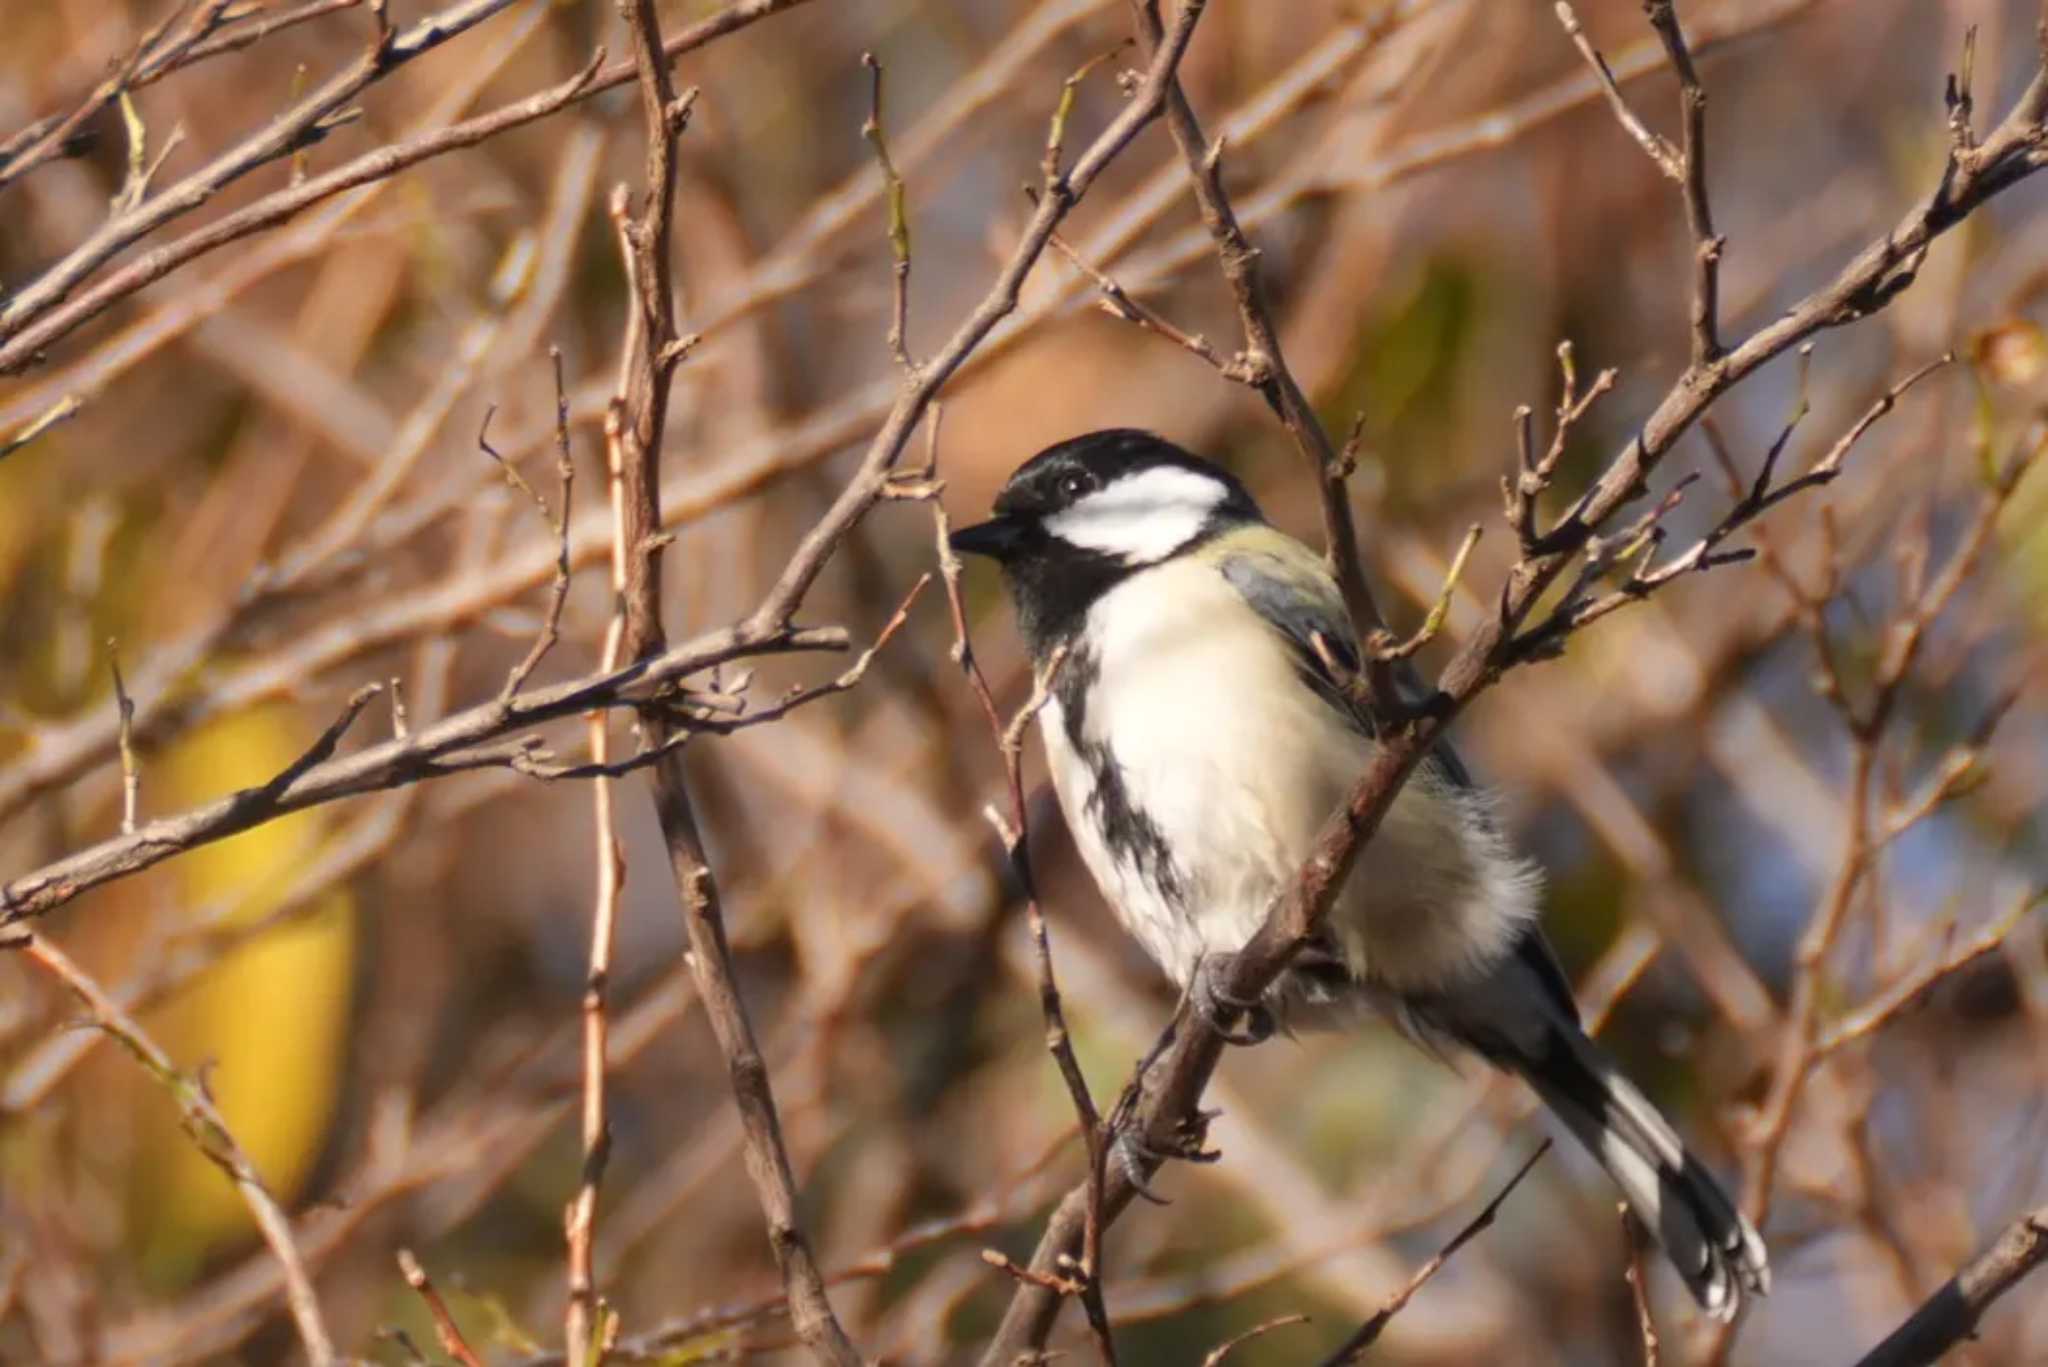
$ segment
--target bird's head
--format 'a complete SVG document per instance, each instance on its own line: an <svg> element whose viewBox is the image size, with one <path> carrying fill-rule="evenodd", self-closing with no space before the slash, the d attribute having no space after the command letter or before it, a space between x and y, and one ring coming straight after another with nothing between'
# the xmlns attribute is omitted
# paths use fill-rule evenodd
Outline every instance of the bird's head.
<svg viewBox="0 0 2048 1367"><path fill-rule="evenodd" d="M950 540L955 551L994 558L1002 566L1033 650L1043 650L1076 628L1094 599L1131 574L1172 559L1237 526L1264 521L1246 488L1226 471L1147 431L1111 428L1070 439L1039 452L1015 472L998 495L991 520L957 531Z"/></svg>

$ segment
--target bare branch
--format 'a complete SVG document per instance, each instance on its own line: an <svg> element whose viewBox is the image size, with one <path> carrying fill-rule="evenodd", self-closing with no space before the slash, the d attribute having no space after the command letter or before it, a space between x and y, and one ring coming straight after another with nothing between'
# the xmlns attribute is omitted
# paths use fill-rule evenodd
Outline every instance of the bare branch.
<svg viewBox="0 0 2048 1367"><path fill-rule="evenodd" d="M400 1248L396 1253L396 1260L406 1282L425 1303L434 1322L437 1337L443 1350L461 1367L484 1367L482 1360L469 1345L459 1325L429 1278L425 1270L410 1249Z"/></svg>
<svg viewBox="0 0 2048 1367"><path fill-rule="evenodd" d="M1564 31L1591 69L1616 119L1663 173L1675 182L1684 183L1685 175L1682 155L1665 139L1648 128L1627 103L1606 60L1592 43L1569 0L1556 0L1555 12Z"/></svg>
<svg viewBox="0 0 2048 1367"><path fill-rule="evenodd" d="M2029 1213L2007 1228L1990 1248L1962 1268L1892 1334L1858 1362L1857 1367L1929 1367L1958 1344L1974 1336L1978 1322L1991 1306L2048 1258L2048 1207Z"/></svg>
<svg viewBox="0 0 2048 1367"><path fill-rule="evenodd" d="M93 1025L119 1041L170 1094L178 1107L185 1130L204 1156L223 1170L247 1205L284 1278L287 1303L298 1334L313 1367L326 1367L337 1360L311 1280L292 1235L290 1221L233 1135L201 1081L181 1073L139 1023L117 1005L104 989L57 948L31 930L15 930L0 937L0 948L16 949L70 990L91 1013Z"/></svg>
<svg viewBox="0 0 2048 1367"><path fill-rule="evenodd" d="M550 512L546 501L514 467L484 440L490 415L488 411L478 437L478 446L499 465L507 478L530 497L555 535L557 546L555 569L542 629L525 657L509 673L499 699L507 702L518 693L558 640L561 617L571 583L570 532L573 510L574 466L570 451L568 398L563 376L563 362L559 347L549 347L555 390L556 469L560 490L560 514ZM616 658L604 661L604 669L616 668Z"/></svg>
<svg viewBox="0 0 2048 1367"><path fill-rule="evenodd" d="M1238 360L1245 381L1259 390L1315 474L1321 506L1326 560L1340 587L1357 636L1363 640L1386 626L1364 577L1340 456L1287 364L1265 293L1258 253L1246 237L1222 182L1222 141L1210 146L1176 76L1168 81L1164 97L1167 122L1187 169L1205 227L1213 240L1221 269L1232 291L1244 333L1245 352ZM1164 34L1155 0L1131 0L1135 19L1145 49L1159 52ZM1383 670L1367 671L1375 699L1393 716L1403 707L1400 693Z"/></svg>
<svg viewBox="0 0 2048 1367"><path fill-rule="evenodd" d="M1271 1318L1261 1322L1223 1342L1206 1354L1201 1367L1219 1367L1239 1347L1276 1329L1310 1322L1308 1315L1297 1313Z"/></svg>
<svg viewBox="0 0 2048 1367"><path fill-rule="evenodd" d="M1693 251L1693 290L1691 302L1692 365L1696 368L1708 364L1721 354L1718 314L1718 271L1725 243L1715 232L1707 188L1704 120L1706 100L1672 0L1645 0L1645 11L1662 44L1679 79L1682 123L1682 141L1679 159L1684 202Z"/></svg>
<svg viewBox="0 0 2048 1367"><path fill-rule="evenodd" d="M870 112L860 129L862 137L871 144L886 187L887 227L893 263L892 312L888 340L891 351L906 375L915 380L917 368L908 351L906 339L909 281L912 262L905 184L892 159L882 122L883 102L883 68L872 52L863 52L861 61L871 74Z"/></svg>
<svg viewBox="0 0 2048 1367"><path fill-rule="evenodd" d="M341 733L334 728L298 763L263 785L242 790L182 814L144 823L133 834L112 838L0 885L0 925L44 914L89 889L292 812L357 794L399 787L465 767L463 754L538 724L598 708L638 707L654 694L698 672L753 655L846 649L847 635L839 628L793 628L758 639L746 627L715 631L640 662L555 685L527 690L508 701L492 700L338 759L328 758ZM379 686L371 685L354 710L366 704Z"/></svg>
<svg viewBox="0 0 2048 1367"><path fill-rule="evenodd" d="M139 764L133 738L134 701L128 694L120 667L117 644L111 637L108 642L109 664L119 719L119 747L123 797L120 831L123 836L132 836L136 828L139 803L140 779Z"/></svg>
<svg viewBox="0 0 2048 1367"><path fill-rule="evenodd" d="M1336 1367L1361 1360L1365 1350L1375 1343L1387 1325L1428 1281L1466 1244L1490 1227L1507 1199L1551 1148L1551 1141L1546 1138L1475 1217L1445 1244L1440 1251L1420 1267L1407 1283L1333 1353L1323 1361L1323 1367Z"/></svg>

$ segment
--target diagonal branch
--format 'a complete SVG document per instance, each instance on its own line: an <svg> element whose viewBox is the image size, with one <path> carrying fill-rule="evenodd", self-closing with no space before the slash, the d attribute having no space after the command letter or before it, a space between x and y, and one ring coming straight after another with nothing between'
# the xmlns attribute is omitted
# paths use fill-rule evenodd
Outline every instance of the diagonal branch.
<svg viewBox="0 0 2048 1367"><path fill-rule="evenodd" d="M1857 1362L1856 1367L1931 1367L1950 1349L1974 1336L1976 1325L1990 1306L2048 1259L2048 1206L2027 1214L2006 1229L1991 1247L1967 1264L1884 1341Z"/></svg>
<svg viewBox="0 0 2048 1367"><path fill-rule="evenodd" d="M0 948L16 949L65 986L91 1012L93 1024L119 1041L172 1095L186 1130L203 1155L219 1167L241 1195L280 1269L291 1316L312 1367L326 1367L337 1360L305 1262L293 1237L290 1220L226 1124L202 1081L181 1073L154 1039L95 981L58 948L32 931L19 931L0 939Z"/></svg>
<svg viewBox="0 0 2048 1367"><path fill-rule="evenodd" d="M1260 254L1245 235L1222 182L1223 143L1207 144L1198 120L1177 78L1166 83L1165 121L1187 166L1202 219L1214 242L1221 269L1236 302L1246 347L1236 364L1246 382L1258 390L1288 432L1315 475L1322 516L1326 560L1341 589L1359 639L1363 640L1386 626L1365 579L1345 481L1346 465L1286 362L1259 266ZM1164 37L1156 0L1132 0L1135 21L1146 51L1157 51ZM1387 671L1373 670L1374 696L1394 716L1402 706Z"/></svg>

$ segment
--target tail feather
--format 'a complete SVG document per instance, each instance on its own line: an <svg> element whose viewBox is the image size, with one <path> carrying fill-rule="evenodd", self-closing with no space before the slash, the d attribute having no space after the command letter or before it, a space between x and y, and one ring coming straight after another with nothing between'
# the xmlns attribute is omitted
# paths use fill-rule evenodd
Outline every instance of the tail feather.
<svg viewBox="0 0 2048 1367"><path fill-rule="evenodd" d="M1766 1250L1760 1236L1709 1172L1692 1156L1653 1105L1576 1026L1554 1021L1545 1033L1544 1049L1498 1059L1521 1073L1564 1124L1620 1186L1636 1214L1653 1233L1699 1305L1716 1318L1731 1319L1738 1313L1745 1293L1767 1294L1771 1285Z"/></svg>

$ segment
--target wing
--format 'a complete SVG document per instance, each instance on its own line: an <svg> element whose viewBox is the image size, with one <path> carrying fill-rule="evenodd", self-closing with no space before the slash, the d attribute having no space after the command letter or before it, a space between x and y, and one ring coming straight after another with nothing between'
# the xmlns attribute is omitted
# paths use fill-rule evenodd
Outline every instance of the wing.
<svg viewBox="0 0 2048 1367"><path fill-rule="evenodd" d="M1348 686L1361 672L1361 654L1340 592L1314 551L1274 530L1263 528L1234 537L1217 564L1221 573L1255 611L1290 643L1300 677L1363 734L1374 738L1382 732L1381 723L1362 691ZM1515 946L1514 953L1569 1020L1579 1019L1568 979L1537 924L1532 921ZM1491 814L1465 766L1447 742L1438 742L1423 762L1434 778L1456 792L1472 795L1470 809L1473 820L1491 822ZM1396 671L1396 685L1404 695L1419 700L1426 695L1425 685L1404 662Z"/></svg>
<svg viewBox="0 0 2048 1367"><path fill-rule="evenodd" d="M1300 543L1269 529L1262 528L1231 537L1231 546L1217 562L1221 575L1290 645L1299 677L1364 736L1377 736L1382 729L1366 698L1348 686L1361 670L1361 656L1342 597L1317 556Z"/></svg>

